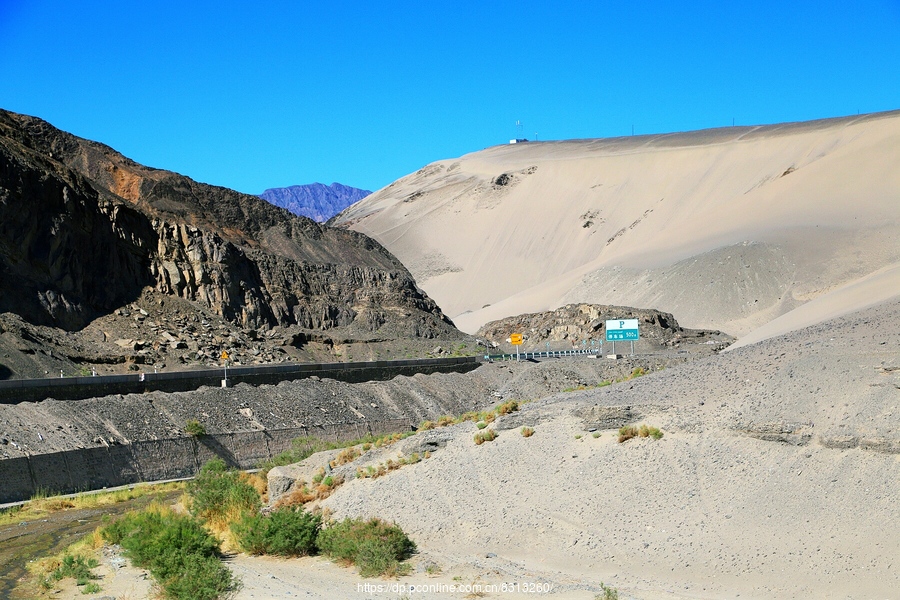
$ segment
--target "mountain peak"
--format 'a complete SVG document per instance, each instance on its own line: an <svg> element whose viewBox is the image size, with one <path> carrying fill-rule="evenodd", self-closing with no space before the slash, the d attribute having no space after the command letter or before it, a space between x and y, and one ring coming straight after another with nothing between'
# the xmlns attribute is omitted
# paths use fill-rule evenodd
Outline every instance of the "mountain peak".
<svg viewBox="0 0 900 600"><path fill-rule="evenodd" d="M283 188L273 188L265 190L259 197L277 206L284 208L297 215L308 217L318 222L324 222L356 202L368 196L371 192L335 182L329 186L318 182L305 185L295 185Z"/></svg>

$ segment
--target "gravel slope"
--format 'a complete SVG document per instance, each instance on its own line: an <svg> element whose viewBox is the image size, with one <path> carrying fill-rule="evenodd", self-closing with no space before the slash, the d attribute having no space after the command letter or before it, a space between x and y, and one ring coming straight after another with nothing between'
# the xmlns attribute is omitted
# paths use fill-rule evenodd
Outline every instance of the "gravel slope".
<svg viewBox="0 0 900 600"><path fill-rule="evenodd" d="M379 516L397 521L419 544L422 560L435 560L448 572L468 569L495 580L511 577L553 581L562 598L599 590L599 581L615 585L628 598L893 598L900 587L900 542L893 530L900 517L900 412L900 303L892 302L776 339L602 389L556 395L524 405L522 412L497 420L498 439L476 447L473 423L455 426L449 443L429 459L379 478L349 481L324 503L338 515ZM661 440L639 439L617 444L613 428L626 420L660 426L666 434ZM537 433L525 439L517 429L523 425L533 426ZM600 427L598 439L585 430Z"/></svg>

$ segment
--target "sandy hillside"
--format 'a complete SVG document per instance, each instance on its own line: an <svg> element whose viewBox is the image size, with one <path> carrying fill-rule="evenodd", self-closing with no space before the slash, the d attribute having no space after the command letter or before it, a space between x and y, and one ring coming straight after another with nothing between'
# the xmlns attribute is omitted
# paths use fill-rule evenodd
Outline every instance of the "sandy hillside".
<svg viewBox="0 0 900 600"><path fill-rule="evenodd" d="M419 284L464 331L473 332L485 322L522 313L552 309L574 301L655 308L676 314L686 327L720 329L738 337L838 288L860 282L873 273L900 265L900 168L900 111L809 122L624 138L503 145L433 164L386 187L342 213L335 221L378 239L410 269ZM861 297L882 300L900 291L896 271L866 283L867 290L854 299L847 295L824 310L782 320L779 333L862 307Z"/></svg>
<svg viewBox="0 0 900 600"><path fill-rule="evenodd" d="M656 373L612 387L550 396L497 421L498 439L478 446L473 443L474 424L454 426L451 440L431 458L378 479L352 479L325 502L340 516L380 516L396 520L419 544L421 560L434 560L449 574L480 575L484 581L549 581L561 597L590 598L602 581L617 586L626 598L896 598L900 583L900 544L893 527L900 519L900 393L900 302L895 301L758 344ZM661 427L665 437L617 443L615 429L624 422L647 423ZM529 439L519 434L524 424L536 429Z"/></svg>

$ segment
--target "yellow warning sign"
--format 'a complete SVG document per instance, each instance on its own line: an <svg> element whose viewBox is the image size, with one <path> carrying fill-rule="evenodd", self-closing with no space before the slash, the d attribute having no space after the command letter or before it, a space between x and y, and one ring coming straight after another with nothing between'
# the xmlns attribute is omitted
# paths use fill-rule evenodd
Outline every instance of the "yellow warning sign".
<svg viewBox="0 0 900 600"><path fill-rule="evenodd" d="M519 333L514 333L510 335L510 343L513 345L522 345L523 341L523 335Z"/></svg>
<svg viewBox="0 0 900 600"><path fill-rule="evenodd" d="M229 358L227 351L223 351L220 358L223 360L228 360Z"/></svg>

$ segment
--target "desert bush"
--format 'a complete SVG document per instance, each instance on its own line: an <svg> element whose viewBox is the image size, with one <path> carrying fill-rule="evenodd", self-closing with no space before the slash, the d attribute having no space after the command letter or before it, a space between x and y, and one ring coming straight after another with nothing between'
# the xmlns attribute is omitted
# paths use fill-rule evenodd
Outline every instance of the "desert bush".
<svg viewBox="0 0 900 600"><path fill-rule="evenodd" d="M663 435L659 428L654 427L643 424L639 427L635 426L625 426L620 429L618 438L619 444L635 437L651 437L656 440L662 439Z"/></svg>
<svg viewBox="0 0 900 600"><path fill-rule="evenodd" d="M498 436L495 430L491 429L487 429L477 433L474 437L475 445L480 445L485 442L492 441Z"/></svg>
<svg viewBox="0 0 900 600"><path fill-rule="evenodd" d="M488 424L484 421L480 421L476 423L476 427L480 430L486 428Z"/></svg>
<svg viewBox="0 0 900 600"><path fill-rule="evenodd" d="M315 500L322 500L330 496L333 491L343 483L342 477L326 476L323 469L313 477L314 487L311 488L305 484L296 486L292 491L280 498L275 505L276 508L283 508L299 506Z"/></svg>
<svg viewBox="0 0 900 600"><path fill-rule="evenodd" d="M530 437L534 434L535 430L533 428L525 426L526 427L522 427L521 431L521 435L524 437Z"/></svg>
<svg viewBox="0 0 900 600"><path fill-rule="evenodd" d="M399 563L412 555L416 548L414 544L396 523L392 525L376 518L367 521L349 518L339 522L334 522L322 528L318 534L317 545L321 552L333 559L346 564L355 564L364 578L387 574L400 574L403 570Z"/></svg>
<svg viewBox="0 0 900 600"><path fill-rule="evenodd" d="M332 468L351 462L361 455L361 450L355 446L351 446L340 451L336 457L330 463Z"/></svg>
<svg viewBox="0 0 900 600"><path fill-rule="evenodd" d="M228 468L222 459L213 459L204 465L195 479L187 484L187 491L191 498L190 512L209 521L224 522L245 512L256 513L261 505L260 496L254 487L243 479L238 471Z"/></svg>
<svg viewBox="0 0 900 600"><path fill-rule="evenodd" d="M497 415L505 415L519 410L519 404L516 400L512 400L501 404L496 408Z"/></svg>
<svg viewBox="0 0 900 600"><path fill-rule="evenodd" d="M81 593L85 595L94 594L101 592L101 587L95 582L89 582L84 585Z"/></svg>
<svg viewBox="0 0 900 600"><path fill-rule="evenodd" d="M71 554L67 553L63 555L58 566L46 577L42 578L41 585L46 589L52 588L54 583L66 578L72 578L76 580L76 585L83 586L87 584L94 579L98 579L98 576L94 575L91 570L100 565L96 558L89 558L81 554Z"/></svg>
<svg viewBox="0 0 900 600"><path fill-rule="evenodd" d="M172 510L152 505L145 510L128 513L121 519L106 527L102 532L104 539L110 543L121 545L134 564L148 569L161 588L165 596L172 599L213 600L231 589L236 583L230 571L219 562L219 542L192 516L175 514Z"/></svg>
<svg viewBox="0 0 900 600"><path fill-rule="evenodd" d="M619 429L619 433L618 442L621 443L638 436L638 431L637 427L633 426L624 426Z"/></svg>
<svg viewBox="0 0 900 600"><path fill-rule="evenodd" d="M268 554L283 556L302 556L316 553L316 538L321 526L321 517L301 509L279 508L266 515L246 515L239 521L230 526L240 548L247 553L255 555Z"/></svg>

